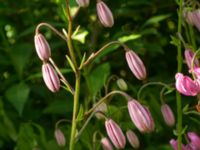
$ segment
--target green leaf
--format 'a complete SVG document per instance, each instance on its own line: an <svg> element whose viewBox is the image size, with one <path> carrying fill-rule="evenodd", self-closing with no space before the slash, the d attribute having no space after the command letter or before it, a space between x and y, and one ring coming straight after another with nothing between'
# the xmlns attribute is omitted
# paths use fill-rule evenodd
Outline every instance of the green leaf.
<svg viewBox="0 0 200 150"><path fill-rule="evenodd" d="M30 93L30 89L29 86L28 86L24 83L20 83L15 85L14 85L7 90L6 93L6 97L11 104L12 104L19 114L21 116L22 114L22 110L23 112L24 106L25 104L28 99L29 93Z"/></svg>
<svg viewBox="0 0 200 150"><path fill-rule="evenodd" d="M82 105L81 105L77 116L76 120L79 121L83 120L84 114L84 110Z"/></svg>
<svg viewBox="0 0 200 150"><path fill-rule="evenodd" d="M75 73L76 71L74 65L72 62L72 61L68 55L66 55L67 60L70 66Z"/></svg>
<svg viewBox="0 0 200 150"><path fill-rule="evenodd" d="M105 82L105 81L110 73L110 65L107 63L103 63L105 64L102 64L98 66L90 73L88 77L89 85L90 90L93 96L94 96L98 93L96 92L99 92L103 86Z"/></svg>
<svg viewBox="0 0 200 150"><path fill-rule="evenodd" d="M139 34L130 34L132 35L124 36L120 37L118 40L123 43L124 43L128 41L134 40L139 38L142 36Z"/></svg>
<svg viewBox="0 0 200 150"><path fill-rule="evenodd" d="M154 16L146 21L142 27L142 28L148 25L155 24L168 18L172 15L169 14L166 14L162 15Z"/></svg>

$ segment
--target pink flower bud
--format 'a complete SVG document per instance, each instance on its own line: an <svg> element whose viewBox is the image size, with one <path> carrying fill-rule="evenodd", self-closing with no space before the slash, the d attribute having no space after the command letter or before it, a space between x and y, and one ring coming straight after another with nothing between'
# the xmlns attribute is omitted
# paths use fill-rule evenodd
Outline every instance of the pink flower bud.
<svg viewBox="0 0 200 150"><path fill-rule="evenodd" d="M164 104L161 106L161 109L162 115L165 121L168 126L173 126L175 123L175 118L173 113L170 107L168 106L170 105Z"/></svg>
<svg viewBox="0 0 200 150"><path fill-rule="evenodd" d="M181 93L184 95L189 96L196 96L200 90L199 89L199 84L191 79L190 77L186 76L185 77L182 73L178 73L175 75L176 81L176 89Z"/></svg>
<svg viewBox="0 0 200 150"><path fill-rule="evenodd" d="M98 111L105 113L107 112L107 104L103 102L104 103L101 103L97 108L96 106L95 111L97 111L97 113L94 115L99 119L104 119L105 117L100 113L98 113Z"/></svg>
<svg viewBox="0 0 200 150"><path fill-rule="evenodd" d="M128 102L128 108L129 114L131 118L131 119L137 128L142 132L150 132L154 131L155 126L154 121L149 110L146 106L142 106L140 103L133 99L132 100Z"/></svg>
<svg viewBox="0 0 200 150"><path fill-rule="evenodd" d="M126 144L126 140L124 135L121 129L118 124L113 121L112 119L109 119L105 121L105 127L108 135L114 146L118 149L122 149L124 148Z"/></svg>
<svg viewBox="0 0 200 150"><path fill-rule="evenodd" d="M191 146L193 150L200 150L200 137L194 132L188 132L187 134L190 141L190 146Z"/></svg>
<svg viewBox="0 0 200 150"><path fill-rule="evenodd" d="M49 63L46 63L42 65L42 73L44 81L46 85L49 89L50 90L53 92L55 92L59 91L60 85L60 81L56 73L53 68Z"/></svg>
<svg viewBox="0 0 200 150"><path fill-rule="evenodd" d="M140 144L139 140L137 136L132 130L128 130L126 133L127 138L132 147L136 149L139 148Z"/></svg>
<svg viewBox="0 0 200 150"><path fill-rule="evenodd" d="M87 7L89 5L90 1L91 0L76 0L77 4L81 7Z"/></svg>
<svg viewBox="0 0 200 150"><path fill-rule="evenodd" d="M196 28L200 31L200 9L198 9L192 12L193 14L193 22Z"/></svg>
<svg viewBox="0 0 200 150"><path fill-rule="evenodd" d="M142 80L146 78L146 69L142 61L136 53L131 50L128 50L126 53L126 60L130 69L134 75L135 75L137 79Z"/></svg>
<svg viewBox="0 0 200 150"><path fill-rule="evenodd" d="M101 139L101 144L103 148L103 150L113 150L113 148L109 140L107 140L109 139L105 137Z"/></svg>
<svg viewBox="0 0 200 150"><path fill-rule="evenodd" d="M39 33L40 34L36 34L34 38L35 46L37 54L42 61L44 61L48 60L51 55L51 52L50 47L48 43L43 35Z"/></svg>
<svg viewBox="0 0 200 150"><path fill-rule="evenodd" d="M193 25L194 25L194 16L192 11L190 11L184 10L184 12L183 16L188 24Z"/></svg>
<svg viewBox="0 0 200 150"><path fill-rule="evenodd" d="M103 26L108 27L112 27L114 25L114 21L112 13L108 6L102 1L98 1L96 6L97 8L97 14L99 19Z"/></svg>
<svg viewBox="0 0 200 150"><path fill-rule="evenodd" d="M193 56L194 58L194 52L192 50L188 49L186 49L184 53L185 57L186 63L189 69L193 68L191 67ZM195 59L194 62L194 68L195 68L199 67L199 63L198 59Z"/></svg>
<svg viewBox="0 0 200 150"><path fill-rule="evenodd" d="M66 143L65 137L63 133L60 129L56 129L54 133L54 135L58 144L60 147L64 147Z"/></svg>

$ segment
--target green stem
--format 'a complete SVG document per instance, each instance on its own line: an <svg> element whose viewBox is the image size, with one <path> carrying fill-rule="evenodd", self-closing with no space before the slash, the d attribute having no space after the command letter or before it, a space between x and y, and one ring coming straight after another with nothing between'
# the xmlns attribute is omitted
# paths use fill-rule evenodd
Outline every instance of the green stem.
<svg viewBox="0 0 200 150"><path fill-rule="evenodd" d="M177 110L177 120L178 124L177 122L178 139L178 150L181 150L182 148L182 107L181 96L179 92L177 91L176 90L176 94ZM183 0L181 0L179 1L179 5L178 22L178 33L181 33L182 31L182 22L183 6ZM181 72L182 68L182 60L181 47L181 43L179 40L179 43L177 47L177 64L178 62L177 66L178 70L176 71Z"/></svg>
<svg viewBox="0 0 200 150"><path fill-rule="evenodd" d="M79 98L80 86L80 74L78 71L76 74L75 92L74 99L73 113L72 122L71 134L70 141L70 150L74 150L75 138L76 130L76 126L77 124L76 119L78 107Z"/></svg>
<svg viewBox="0 0 200 150"><path fill-rule="evenodd" d="M189 29L190 37L193 49L191 50L195 51L196 49L195 35L194 32L193 28L190 24L189 27Z"/></svg>

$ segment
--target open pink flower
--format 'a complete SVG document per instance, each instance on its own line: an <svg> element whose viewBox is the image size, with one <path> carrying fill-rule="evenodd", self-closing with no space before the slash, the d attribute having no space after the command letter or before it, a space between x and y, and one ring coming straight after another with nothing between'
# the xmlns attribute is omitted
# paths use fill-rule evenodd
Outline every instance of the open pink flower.
<svg viewBox="0 0 200 150"><path fill-rule="evenodd" d="M124 148L126 144L126 140L124 135L121 129L118 124L113 121L112 119L109 119L105 121L105 127L108 135L114 146L118 149L122 149Z"/></svg>
<svg viewBox="0 0 200 150"><path fill-rule="evenodd" d="M194 132L188 132L187 135L190 141L190 148L191 146L193 150L200 150L200 137Z"/></svg>
<svg viewBox="0 0 200 150"><path fill-rule="evenodd" d="M178 91L184 95L189 96L196 96L199 92L200 91L199 84L197 82L192 80L189 76L185 76L181 73L177 73L175 76L176 80L176 88Z"/></svg>

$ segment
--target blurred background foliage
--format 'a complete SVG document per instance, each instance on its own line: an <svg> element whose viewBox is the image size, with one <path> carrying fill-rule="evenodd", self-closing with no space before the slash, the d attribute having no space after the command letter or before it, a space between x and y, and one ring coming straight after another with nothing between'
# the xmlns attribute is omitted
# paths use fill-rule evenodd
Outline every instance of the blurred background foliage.
<svg viewBox="0 0 200 150"><path fill-rule="evenodd" d="M26 0L15 1L9 0L2 0L0 4L0 81L0 149L5 150L61 150L66 148L61 148L57 145L54 137L55 123L61 119L71 120L73 103L72 96L63 89L55 94L51 93L44 84L41 74L41 63L36 54L33 41L36 25L42 22L48 22L62 32L62 28L67 28L67 21L63 11L65 4L65 0L34 0L30 1ZM74 38L74 46L76 50L77 58L80 60L85 51L88 57L92 52L97 50L107 43L113 40L119 40L125 43L140 55L144 62L148 71L148 81L161 81L167 83L173 83L176 70L176 48L170 44L170 36L176 34L177 28L177 3L173 0L162 1L158 0L117 0L113 1L109 0L104 0L112 10L115 20L115 26L109 29L102 27L97 18L96 13L96 1L91 1L89 7L80 10L74 21L74 29L80 25L80 29L78 33ZM114 75L124 79L128 85L128 93L132 96L137 99L137 92L143 84L134 77L128 68L125 61L124 52L122 48L118 46L111 46L94 61L83 73L81 85L81 97L80 103L83 107L84 111L89 109L95 102L107 92L118 88L116 82L116 78L110 78ZM141 149L150 150L154 150L156 146L158 150L171 149L168 143L170 139L175 137L173 134L173 129L166 126L163 120L160 112L159 87L152 86L145 89L142 94L142 102L149 105L150 109L153 114L156 125L156 132L149 134L142 134L137 131L129 118L125 100L122 97L114 96L112 102L108 98L109 106L109 110L108 115L114 119L122 128L125 131L130 128L137 132L141 142ZM67 51L67 44L50 30L46 28L42 28L41 32L45 35L52 49L52 57L72 85L74 82L74 76L65 58ZM93 133L97 130L106 135L104 127L104 120L99 120L94 117L88 125L76 146L76 150L83 149L92 150L92 139ZM184 125L190 120L189 129L195 131L198 129L199 121L196 115L184 115ZM70 131L70 122L63 122L59 126L65 134L68 146ZM176 114L176 104L174 92L165 97L166 102L170 105ZM184 98L183 103L194 107L196 101L191 98ZM70 0L70 4L74 11L77 6L75 0ZM84 124L84 118L80 118L79 127ZM98 139L96 144L98 149L101 149ZM128 143L126 149L132 149Z"/></svg>

